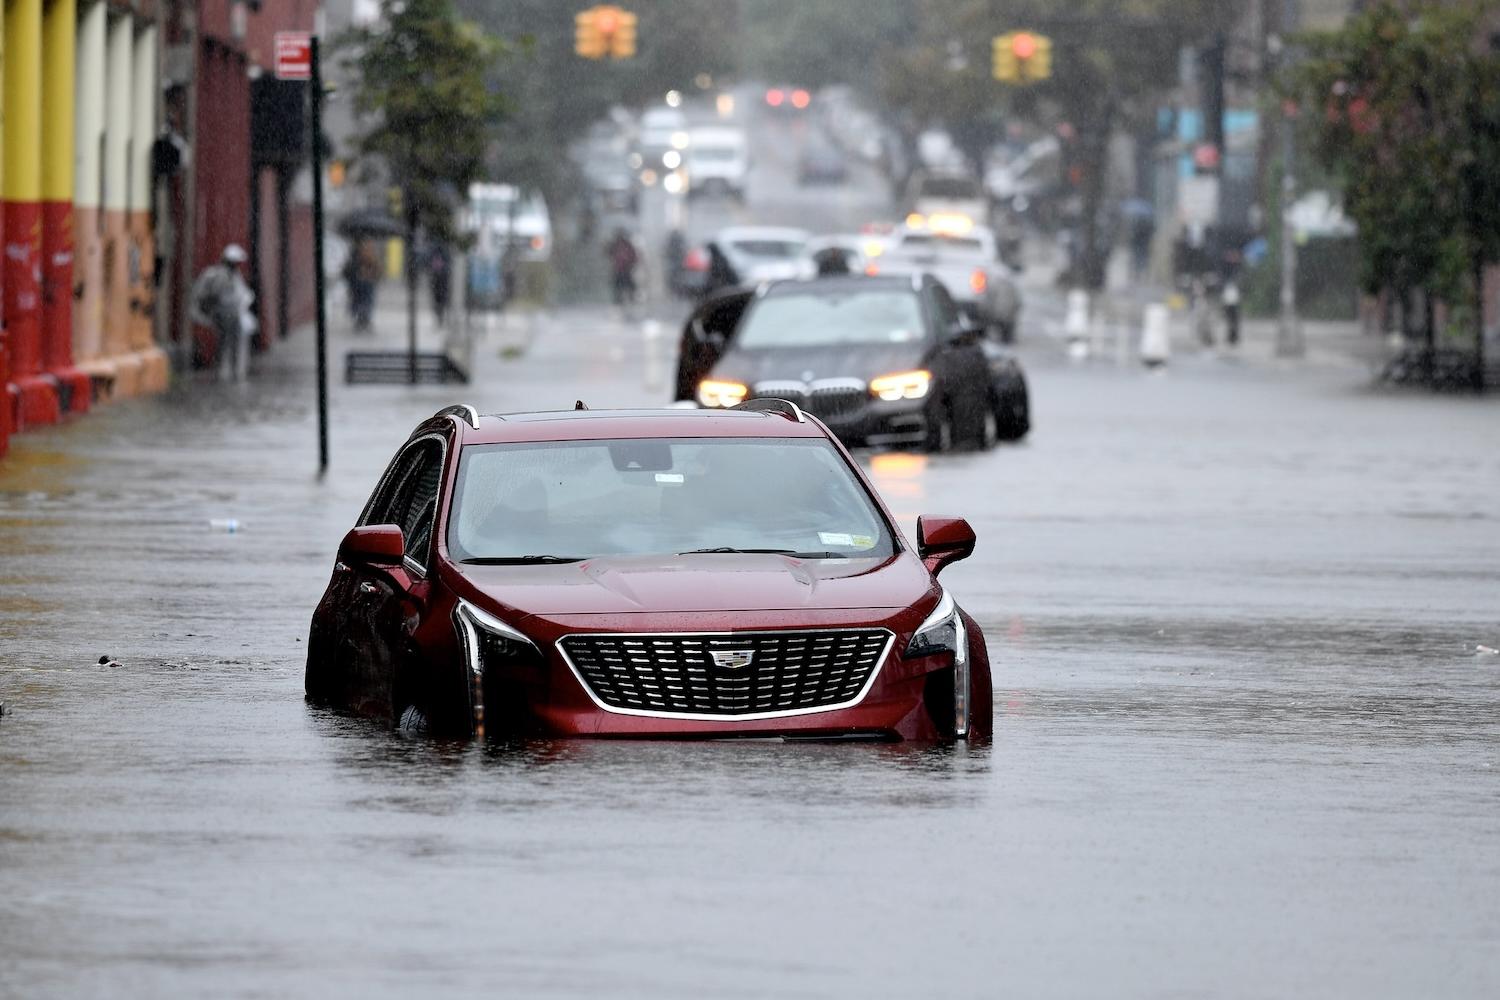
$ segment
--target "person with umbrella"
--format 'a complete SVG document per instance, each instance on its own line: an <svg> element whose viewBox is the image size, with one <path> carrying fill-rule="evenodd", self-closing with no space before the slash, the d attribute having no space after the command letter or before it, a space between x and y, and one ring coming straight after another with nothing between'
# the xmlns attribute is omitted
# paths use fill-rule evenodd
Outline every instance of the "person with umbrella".
<svg viewBox="0 0 1500 1000"><path fill-rule="evenodd" d="M384 272L375 239L404 235L405 231L396 220L381 212L366 210L351 214L339 224L339 232L354 243L353 251L347 256L342 274L347 285L350 308L355 330L359 332L368 332L371 328L377 286Z"/></svg>

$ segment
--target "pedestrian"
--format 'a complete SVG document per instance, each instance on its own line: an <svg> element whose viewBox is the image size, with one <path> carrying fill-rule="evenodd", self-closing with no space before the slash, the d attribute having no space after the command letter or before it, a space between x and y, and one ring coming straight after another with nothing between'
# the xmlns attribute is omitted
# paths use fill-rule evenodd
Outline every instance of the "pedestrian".
<svg viewBox="0 0 1500 1000"><path fill-rule="evenodd" d="M241 275L240 267L247 259L245 251L237 243L229 243L223 250L219 261L203 270L194 283L191 299L191 313L194 321L210 328L215 336L214 362L219 380L244 379L247 370L250 337L255 333L255 323L251 308L254 296Z"/></svg>
<svg viewBox="0 0 1500 1000"><path fill-rule="evenodd" d="M663 254L665 262L668 287L675 295L683 294L684 261L687 251L686 237L680 229L674 228L669 233L665 243Z"/></svg>
<svg viewBox="0 0 1500 1000"><path fill-rule="evenodd" d="M356 332L367 332L371 329L376 287L383 271L373 241L365 237L358 240L354 249L346 261L344 276L348 285L351 314Z"/></svg>
<svg viewBox="0 0 1500 1000"><path fill-rule="evenodd" d="M1233 277L1227 279L1222 291L1221 300L1226 326L1226 338L1228 346L1235 347L1239 343L1241 294Z"/></svg>
<svg viewBox="0 0 1500 1000"><path fill-rule="evenodd" d="M636 293L635 271L639 261L639 254L628 232L623 227L616 230L615 235L606 248L606 254L610 263L612 278L612 294L614 304L623 308L634 302Z"/></svg>
<svg viewBox="0 0 1500 1000"><path fill-rule="evenodd" d="M427 263L431 286L432 305L437 325L442 326L445 321L451 296L451 258L446 244L439 242L433 245L428 255Z"/></svg>

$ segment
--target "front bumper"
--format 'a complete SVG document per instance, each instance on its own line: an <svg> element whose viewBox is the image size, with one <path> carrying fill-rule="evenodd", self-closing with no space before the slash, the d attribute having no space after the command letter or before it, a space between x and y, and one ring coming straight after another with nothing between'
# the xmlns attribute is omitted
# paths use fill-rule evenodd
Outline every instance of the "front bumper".
<svg viewBox="0 0 1500 1000"><path fill-rule="evenodd" d="M903 659L900 654L908 636L895 634L859 696L832 708L750 713L742 716L632 710L606 704L564 652L561 641L569 637L619 634L614 622L604 626L595 616L562 616L554 620L526 619L523 628L536 639L541 656L510 664L487 663L483 668L484 718L490 720L490 735L508 733L546 737L588 737L714 739L769 738L927 740L949 739L940 710L935 719L926 702L933 676L952 669L951 655ZM811 629L885 628L886 622L849 623L822 612L827 623L784 630L789 633ZM765 633L780 631L757 624L741 629L706 628L701 634ZM659 636L664 633L642 632L641 636Z"/></svg>
<svg viewBox="0 0 1500 1000"><path fill-rule="evenodd" d="M918 399L881 400L870 395L864 383L851 379L849 389L824 392L822 388L798 389L798 383L759 382L752 387L750 398L785 398L817 417L847 446L920 445L926 441L929 426L928 407L931 401L931 394Z"/></svg>

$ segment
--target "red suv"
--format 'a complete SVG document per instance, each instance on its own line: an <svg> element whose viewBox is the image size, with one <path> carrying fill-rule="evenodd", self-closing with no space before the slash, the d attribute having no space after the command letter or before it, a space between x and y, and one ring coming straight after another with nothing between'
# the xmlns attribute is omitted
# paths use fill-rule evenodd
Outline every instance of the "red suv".
<svg viewBox="0 0 1500 1000"><path fill-rule="evenodd" d="M935 740L989 737L993 707L983 633L934 578L941 567L971 554L975 535L962 518L920 518L916 551L909 549L857 464L821 422L784 400L757 399L727 410L569 411L482 416L466 405L447 408L419 426L389 465L359 519L340 546L331 581L313 616L305 683L309 699L434 732L500 736L779 737Z"/></svg>

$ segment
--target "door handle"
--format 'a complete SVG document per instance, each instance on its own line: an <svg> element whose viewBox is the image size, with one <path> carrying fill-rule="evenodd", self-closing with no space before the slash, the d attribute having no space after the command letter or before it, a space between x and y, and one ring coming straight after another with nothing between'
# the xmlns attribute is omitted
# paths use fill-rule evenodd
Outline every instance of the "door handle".
<svg viewBox="0 0 1500 1000"><path fill-rule="evenodd" d="M366 581L358 584L358 590L364 594L374 594L378 592L379 588L376 584Z"/></svg>

